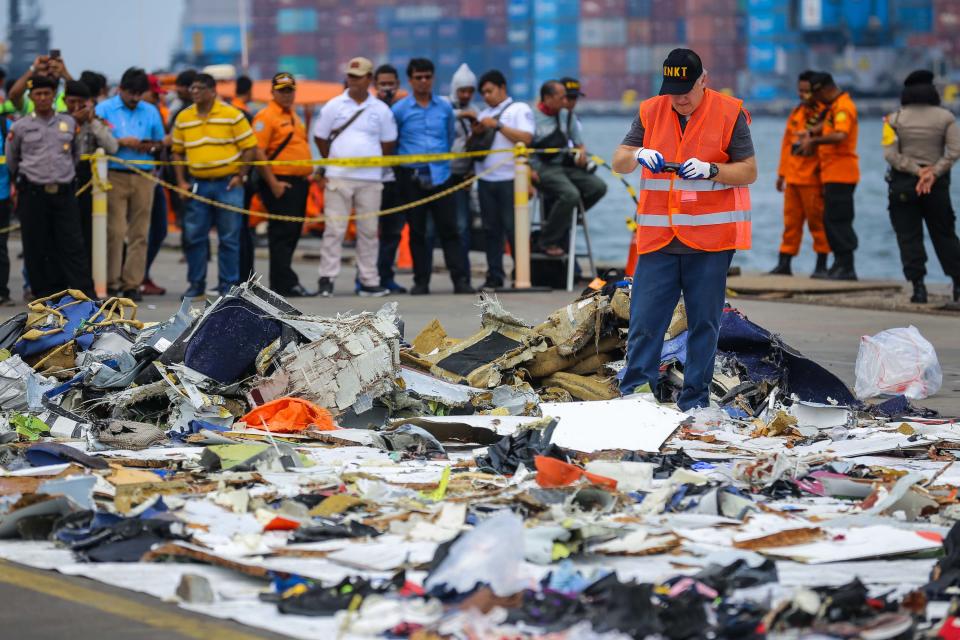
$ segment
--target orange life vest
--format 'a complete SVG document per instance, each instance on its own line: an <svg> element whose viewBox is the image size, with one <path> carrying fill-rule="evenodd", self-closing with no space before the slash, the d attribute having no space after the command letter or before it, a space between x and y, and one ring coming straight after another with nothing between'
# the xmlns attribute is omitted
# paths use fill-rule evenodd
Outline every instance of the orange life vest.
<svg viewBox="0 0 960 640"><path fill-rule="evenodd" d="M667 245L676 237L689 247L705 251L743 250L751 247L750 197L747 186L732 186L705 179L684 180L672 173L654 174L643 167L637 213L636 247L639 254L651 253ZM735 124L742 109L741 101L707 88L703 101L690 117L682 133L669 96L658 96L645 100L640 106L640 118L644 128L644 147L659 151L667 162L683 162L694 157L706 162L725 163L730 159L725 150L729 144Z"/></svg>

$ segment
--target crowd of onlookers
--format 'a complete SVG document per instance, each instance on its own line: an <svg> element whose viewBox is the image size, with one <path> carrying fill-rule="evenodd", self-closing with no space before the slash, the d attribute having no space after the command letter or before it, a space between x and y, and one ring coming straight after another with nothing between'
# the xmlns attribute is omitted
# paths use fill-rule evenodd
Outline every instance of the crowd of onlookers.
<svg viewBox="0 0 960 640"><path fill-rule="evenodd" d="M487 267L484 289L498 289L508 282L502 255L514 236L514 159L510 152L438 162L412 162L393 167L337 165L317 169L308 162L318 154L328 159L511 149L518 143L537 148L561 148L567 152L531 156L532 175L544 198L543 223L534 249L556 258L564 257L573 213L580 204L589 209L605 194L605 183L591 172L575 105L581 95L579 81L567 77L543 84L536 107L511 99L504 74L492 69L478 78L464 63L453 76L450 96L437 96L434 64L425 58L411 59L405 71L408 89L402 89L399 70L358 57L346 63L344 92L322 105L308 133L294 75L281 71L272 76L270 99L255 112L251 80L237 77L230 101L218 94L218 82L210 73L182 70L169 93L155 76L132 66L112 89L103 75L87 70L74 79L57 51L38 58L22 76L7 83L1 118L8 170L0 173L0 300L10 302L7 244L13 200L21 229L26 295L38 299L70 287L93 295L90 265L92 234L91 164L85 157L101 147L108 154L107 281L108 293L136 299L166 293L151 277L151 267L167 235L169 210L181 229L188 284L185 297L205 296L212 227L217 229L217 291L222 292L254 274L254 236L245 211L256 198L267 213L301 217L307 212L310 189L322 188L324 224L317 288L301 284L291 262L304 224L268 216L269 286L284 296L332 296L350 220L355 228L357 272L353 291L362 296L379 296L408 291L395 280L394 268L404 226L408 226L414 294L428 294L435 244L440 247L456 293L473 293L469 251L480 231ZM475 200L469 188L444 193L476 175ZM378 212L421 201L419 205L385 216ZM479 226L474 227L473 201L479 201ZM164 189L152 176L177 187Z"/></svg>

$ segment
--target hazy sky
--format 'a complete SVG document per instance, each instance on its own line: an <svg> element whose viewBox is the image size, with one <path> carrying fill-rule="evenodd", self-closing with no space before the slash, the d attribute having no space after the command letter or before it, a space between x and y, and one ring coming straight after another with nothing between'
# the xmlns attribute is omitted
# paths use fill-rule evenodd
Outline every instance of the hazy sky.
<svg viewBox="0 0 960 640"><path fill-rule="evenodd" d="M51 28L51 47L60 48L69 70L76 75L83 69L93 69L104 73L113 79L117 79L127 67L134 65L152 69L169 66L170 56L177 42L183 4L183 0L37 0L42 12L40 23ZM0 2L0 36L6 42L8 10L8 1Z"/></svg>

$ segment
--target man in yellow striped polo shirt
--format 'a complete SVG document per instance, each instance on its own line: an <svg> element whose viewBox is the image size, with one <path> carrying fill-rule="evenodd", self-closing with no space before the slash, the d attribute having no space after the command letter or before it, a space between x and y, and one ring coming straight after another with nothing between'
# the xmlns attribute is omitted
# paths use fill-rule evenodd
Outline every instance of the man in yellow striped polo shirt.
<svg viewBox="0 0 960 640"><path fill-rule="evenodd" d="M180 188L211 200L236 207L243 207L245 184L251 166L234 163L254 161L258 142L242 111L217 100L215 79L208 74L198 74L189 88L194 103L180 112L176 118L172 132L173 160L187 160L188 166L176 165L175 170ZM206 288L206 274L209 249L208 237L211 228L215 223L219 240L218 259L218 291L225 293L240 280L240 233L246 221L243 215L187 197L183 220L184 245L188 266L189 288L183 297L196 298L204 296Z"/></svg>

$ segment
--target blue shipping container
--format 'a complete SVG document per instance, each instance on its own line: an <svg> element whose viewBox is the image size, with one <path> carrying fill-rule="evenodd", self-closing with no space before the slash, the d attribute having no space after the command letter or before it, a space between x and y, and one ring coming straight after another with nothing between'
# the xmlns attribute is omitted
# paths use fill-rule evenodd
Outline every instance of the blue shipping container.
<svg viewBox="0 0 960 640"><path fill-rule="evenodd" d="M626 8L628 17L651 17L652 9L652 0L627 0L627 4Z"/></svg>
<svg viewBox="0 0 960 640"><path fill-rule="evenodd" d="M278 59L278 68L283 69L292 73L297 77L313 79L317 78L317 61L315 57L311 56L280 56Z"/></svg>
<svg viewBox="0 0 960 640"><path fill-rule="evenodd" d="M183 50L198 53L234 54L241 52L241 35L239 26L223 25L191 25L183 29Z"/></svg>
<svg viewBox="0 0 960 640"><path fill-rule="evenodd" d="M771 73L775 71L777 55L777 47L771 43L751 43L747 49L747 66L750 71L758 73Z"/></svg>
<svg viewBox="0 0 960 640"><path fill-rule="evenodd" d="M580 13L579 0L534 0L533 14L538 22L543 21L573 19L577 19Z"/></svg>
<svg viewBox="0 0 960 640"><path fill-rule="evenodd" d="M575 46L578 41L578 23L575 21L567 21L565 22L537 22L534 31L534 41L537 47Z"/></svg>
<svg viewBox="0 0 960 640"><path fill-rule="evenodd" d="M762 12L752 13L748 16L747 29L748 35L751 40L758 38L777 38L786 34L788 30L788 14L784 11L777 11L775 12Z"/></svg>
<svg viewBox="0 0 960 640"><path fill-rule="evenodd" d="M446 43L458 44L467 46L484 44L486 37L486 21L481 19L443 19L435 22L435 36L438 42L438 46L442 46Z"/></svg>
<svg viewBox="0 0 960 640"><path fill-rule="evenodd" d="M319 22L316 9L308 8L284 8L278 10L276 16L278 33L308 33L317 31Z"/></svg>
<svg viewBox="0 0 960 640"><path fill-rule="evenodd" d="M533 4L532 0L509 0L507 7L507 13L509 21L526 21L531 20Z"/></svg>

